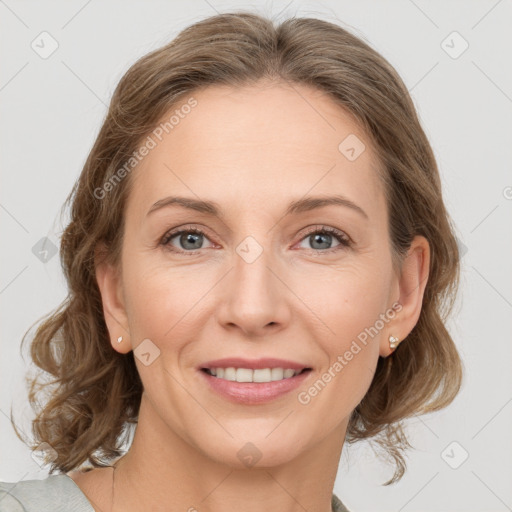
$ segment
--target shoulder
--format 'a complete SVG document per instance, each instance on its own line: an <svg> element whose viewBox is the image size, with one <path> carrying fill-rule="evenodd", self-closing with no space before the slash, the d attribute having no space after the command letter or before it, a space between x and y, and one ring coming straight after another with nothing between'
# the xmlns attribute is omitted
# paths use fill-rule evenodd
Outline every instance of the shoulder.
<svg viewBox="0 0 512 512"><path fill-rule="evenodd" d="M42 512L46 511L59 512L94 512L94 509L80 489L68 475L64 474L51 475L41 480L22 480L18 482L0 482L0 512Z"/></svg>
<svg viewBox="0 0 512 512"><path fill-rule="evenodd" d="M333 492L332 499L332 512L350 512L336 495Z"/></svg>

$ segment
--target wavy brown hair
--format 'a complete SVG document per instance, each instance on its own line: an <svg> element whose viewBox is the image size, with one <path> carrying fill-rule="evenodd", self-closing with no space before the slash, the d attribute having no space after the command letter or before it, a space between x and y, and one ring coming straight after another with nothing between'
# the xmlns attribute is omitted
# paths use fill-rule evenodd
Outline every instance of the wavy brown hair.
<svg viewBox="0 0 512 512"><path fill-rule="evenodd" d="M33 448L47 442L56 452L50 471L68 472L86 463L101 468L120 455L122 443L127 440L127 426L137 422L142 386L132 352L122 355L111 347L95 273L95 249L104 243L104 258L119 266L124 226L124 209L134 175L130 173L99 200L97 192L113 179L165 114L194 92L214 84L242 87L263 79L310 86L322 91L361 124L378 157L389 214L389 231L394 263L399 266L415 235L423 235L430 243L430 266L421 313L416 326L390 357L379 358L375 375L366 395L351 414L346 437L348 444L364 439L378 443L395 464L395 474L384 486L399 480L406 470L404 452L410 445L402 428L404 419L444 408L455 398L463 378L462 363L445 322L455 302L459 278L459 254L453 226L444 205L439 174L433 151L421 126L408 90L394 68L367 43L336 24L312 18L290 18L277 25L272 20L254 13L240 11L216 15L200 21L183 30L173 41L138 60L122 77L112 97L106 117L79 178L62 208L70 205L71 218L61 237L60 258L68 286L68 298L54 311L41 320L30 347L31 358L42 372L28 380L30 405L38 413L32 422ZM44 391L43 404L37 398Z"/></svg>

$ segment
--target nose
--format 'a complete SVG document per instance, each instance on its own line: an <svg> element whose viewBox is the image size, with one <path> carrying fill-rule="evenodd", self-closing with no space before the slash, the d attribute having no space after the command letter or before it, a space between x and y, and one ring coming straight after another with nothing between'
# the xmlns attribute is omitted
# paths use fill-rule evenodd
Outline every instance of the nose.
<svg viewBox="0 0 512 512"><path fill-rule="evenodd" d="M272 258L269 250L265 249L254 259L246 256L256 249L249 246L249 253L242 252L234 254L233 267L223 281L220 305L217 312L218 320L225 329L232 330L238 329L247 337L260 337L275 333L284 328L288 324L290 317L289 298L291 294L286 285L286 277L283 269L276 258Z"/></svg>

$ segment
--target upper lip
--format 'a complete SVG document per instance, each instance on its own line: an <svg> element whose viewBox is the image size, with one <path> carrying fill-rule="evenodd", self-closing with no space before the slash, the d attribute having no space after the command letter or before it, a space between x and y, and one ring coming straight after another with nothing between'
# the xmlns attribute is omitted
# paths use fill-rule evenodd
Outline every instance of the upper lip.
<svg viewBox="0 0 512 512"><path fill-rule="evenodd" d="M239 368L255 369L278 368L298 370L302 370L306 368L311 368L308 365L293 361L274 358L247 359L234 357L232 358L226 358L209 361L199 365L198 369L226 368L230 367Z"/></svg>

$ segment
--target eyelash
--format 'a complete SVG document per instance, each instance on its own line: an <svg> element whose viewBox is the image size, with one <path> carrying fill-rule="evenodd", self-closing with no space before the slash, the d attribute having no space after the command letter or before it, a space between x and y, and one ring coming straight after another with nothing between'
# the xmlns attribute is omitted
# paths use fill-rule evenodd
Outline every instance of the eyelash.
<svg viewBox="0 0 512 512"><path fill-rule="evenodd" d="M309 251L323 254L335 252L344 248L348 248L352 247L353 243L351 239L347 235L335 228L324 226L314 226L302 237L300 241L314 234L325 233L333 235L340 243L338 246L328 249L321 250L309 249ZM159 244L178 254L194 255L199 253L201 249L194 251L186 251L177 249L169 243L171 239L178 235L185 233L193 233L202 235L208 238L207 234L203 230L194 227L184 228L166 233Z"/></svg>

